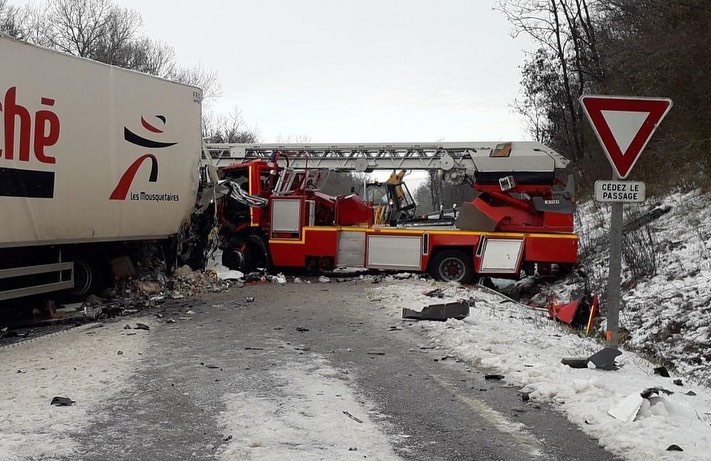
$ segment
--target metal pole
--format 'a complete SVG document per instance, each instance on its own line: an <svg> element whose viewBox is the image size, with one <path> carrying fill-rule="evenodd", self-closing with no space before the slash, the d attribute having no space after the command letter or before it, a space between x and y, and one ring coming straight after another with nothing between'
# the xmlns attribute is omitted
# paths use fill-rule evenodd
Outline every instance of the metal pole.
<svg viewBox="0 0 711 461"><path fill-rule="evenodd" d="M620 298L621 272L622 228L623 228L623 203L613 203L611 211L611 220L609 236L610 244L610 257L609 272L607 292L607 329L609 333L609 347L618 348L618 330ZM613 173L613 180L619 180L618 174Z"/></svg>

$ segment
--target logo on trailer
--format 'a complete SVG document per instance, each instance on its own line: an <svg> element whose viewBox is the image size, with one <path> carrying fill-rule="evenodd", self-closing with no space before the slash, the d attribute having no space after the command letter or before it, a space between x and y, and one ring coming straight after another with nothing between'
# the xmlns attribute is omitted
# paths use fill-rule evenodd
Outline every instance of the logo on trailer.
<svg viewBox="0 0 711 461"><path fill-rule="evenodd" d="M60 135L60 120L56 113L47 109L39 110L33 114L24 106L17 103L17 87L10 87L0 102L0 130L4 135L4 143L0 144L0 159L30 164L33 160L45 165L55 165L57 160L46 150L58 142ZM0 166L0 197L53 198L54 192L55 173L51 171L44 171L21 168ZM56 100L46 97L40 97L40 106L53 107Z"/></svg>
<svg viewBox="0 0 711 461"><path fill-rule="evenodd" d="M118 183L110 196L110 200L125 200L128 195L135 177L140 168L146 161L150 160L150 173L148 181L152 183L156 183L158 179L158 161L156 156L151 153L145 153L133 162L126 170L121 177ZM178 142L163 142L150 139L139 135L131 131L128 127L124 127L124 139L128 142L141 147L152 149L157 149L170 147L176 145ZM178 196L174 194L149 194L142 192L138 194L131 194L131 200L178 201ZM154 123L150 123L141 115L141 126L147 131L154 134L161 134L165 131ZM162 115L156 115L155 118L165 126L166 122L166 117Z"/></svg>

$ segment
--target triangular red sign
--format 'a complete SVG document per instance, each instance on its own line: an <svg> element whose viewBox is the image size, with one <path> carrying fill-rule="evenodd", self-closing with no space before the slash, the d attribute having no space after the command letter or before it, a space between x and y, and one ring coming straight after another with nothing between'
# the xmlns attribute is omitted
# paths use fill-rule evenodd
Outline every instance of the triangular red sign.
<svg viewBox="0 0 711 461"><path fill-rule="evenodd" d="M583 95L580 100L586 114L615 172L620 179L626 179L656 129L672 106L672 101L667 98L644 98L613 96Z"/></svg>

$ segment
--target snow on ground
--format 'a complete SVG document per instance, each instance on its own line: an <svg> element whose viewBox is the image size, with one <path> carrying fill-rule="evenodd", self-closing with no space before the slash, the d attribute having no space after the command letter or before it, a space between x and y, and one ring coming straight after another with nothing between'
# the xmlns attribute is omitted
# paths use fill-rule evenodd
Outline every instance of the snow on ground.
<svg viewBox="0 0 711 461"><path fill-rule="evenodd" d="M628 260L623 259L623 288L621 292L620 326L630 331L627 347L675 368L678 372L707 386L711 386L711 264L711 194L704 194L697 190L689 192L677 192L656 202L651 198L643 208L625 204L626 223L640 213L656 207L669 209L669 212L634 234L622 244L631 251ZM609 223L609 208L593 202L587 202L579 208L576 218L583 252L589 255L580 262L588 274L593 289L604 295L607 285L607 271L609 263L609 245L607 238ZM638 275L633 272L635 255L639 265L653 257L652 263L657 269L655 275ZM553 291L559 294L568 290L564 285L553 286Z"/></svg>
<svg viewBox="0 0 711 461"><path fill-rule="evenodd" d="M0 460L11 461L40 458L48 455L72 458L78 448L72 438L90 425L93 412L100 404L123 390L135 369L135 365L147 343L144 330L123 330L125 323L115 323L107 325L91 324L0 348L0 372L2 387L2 398L0 402ZM54 406L50 404L55 396L67 397L77 402L71 406ZM142 323L152 325L148 319L137 319Z"/></svg>
<svg viewBox="0 0 711 461"><path fill-rule="evenodd" d="M627 460L708 460L711 449L711 390L702 386L690 385L683 379L684 386L673 385L673 378L664 378L653 373L654 365L625 349L616 362L622 366L616 371L571 368L561 364L562 357L587 357L605 346L590 338L581 337L550 320L545 312L506 300L495 294L472 287L421 280L403 280L393 283L384 283L369 294L372 301L386 308L393 317L401 317L403 307L419 310L426 305L474 298L475 304L466 320L441 322L422 321L416 324L433 344L449 350L460 359L504 375L507 383L522 387L532 400L550 403L608 450ZM608 410L630 395L651 387L662 387L674 393L646 401L635 420L629 424L608 415ZM440 287L446 296L441 299L425 296L424 292ZM685 451L681 452L665 450L674 443ZM697 395L686 395L690 390Z"/></svg>
<svg viewBox="0 0 711 461"><path fill-rule="evenodd" d="M347 373L329 366L324 358L312 353L306 362L289 363L271 372L275 384L258 395L244 392L229 394L225 397L227 409L220 417L225 432L233 436L221 456L224 461L248 460L294 460L332 460L367 459L387 461L400 459L391 448L387 439L374 420L382 419L381 415L372 410L373 406L353 393L347 383L348 377Z"/></svg>

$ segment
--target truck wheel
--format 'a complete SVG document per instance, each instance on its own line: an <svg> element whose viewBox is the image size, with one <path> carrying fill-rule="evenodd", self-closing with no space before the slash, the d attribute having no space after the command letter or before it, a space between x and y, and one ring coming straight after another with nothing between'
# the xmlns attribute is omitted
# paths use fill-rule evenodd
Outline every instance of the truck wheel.
<svg viewBox="0 0 711 461"><path fill-rule="evenodd" d="M443 250L435 255L430 264L430 270L431 274L435 279L449 282L472 283L475 277L475 274L471 258L468 254L461 250Z"/></svg>
<svg viewBox="0 0 711 461"><path fill-rule="evenodd" d="M100 261L88 258L74 260L74 287L71 291L72 296L83 297L90 294L94 294L105 287L106 281L106 274Z"/></svg>

